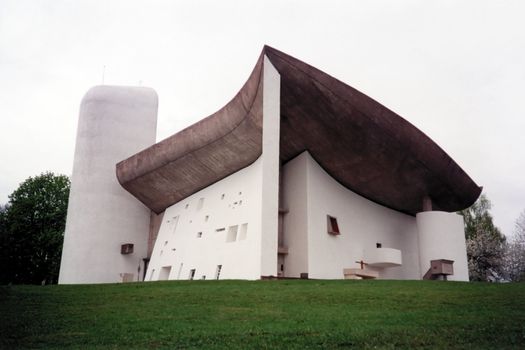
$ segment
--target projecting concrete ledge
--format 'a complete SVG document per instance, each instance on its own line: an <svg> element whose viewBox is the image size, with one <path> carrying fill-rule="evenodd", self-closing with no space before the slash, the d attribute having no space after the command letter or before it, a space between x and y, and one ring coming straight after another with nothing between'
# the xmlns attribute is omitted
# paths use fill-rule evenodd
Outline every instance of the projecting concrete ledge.
<svg viewBox="0 0 525 350"><path fill-rule="evenodd" d="M155 212L159 213L169 206L194 193L251 164L262 154L262 71L265 54L281 76L281 93L280 158L284 164L307 149L314 159L333 177L347 188L373 201L396 210L413 215L421 211L424 198L431 198L433 209L453 212L469 207L482 191L459 166L434 142L406 120L360 92L321 71L275 49L265 46L248 80L236 96L218 112L145 150L117 164L117 177L122 186Z"/></svg>

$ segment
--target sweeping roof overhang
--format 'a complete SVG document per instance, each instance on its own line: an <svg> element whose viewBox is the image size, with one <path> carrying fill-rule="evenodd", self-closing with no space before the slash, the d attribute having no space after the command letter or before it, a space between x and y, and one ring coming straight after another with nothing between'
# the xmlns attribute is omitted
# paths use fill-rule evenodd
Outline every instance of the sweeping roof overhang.
<svg viewBox="0 0 525 350"><path fill-rule="evenodd" d="M171 205L253 163L262 154L262 123L263 59L265 54L280 74L281 81L280 104L281 123L280 128L280 159L283 164L306 150L334 178L345 187L377 203L402 212L414 215L422 210L423 198L431 198L433 209L451 212L469 207L478 197L482 189L433 141L409 122L364 94L321 71L273 48L265 46L248 80L234 98L224 107L212 115L117 164L117 178L123 187L157 214Z"/></svg>

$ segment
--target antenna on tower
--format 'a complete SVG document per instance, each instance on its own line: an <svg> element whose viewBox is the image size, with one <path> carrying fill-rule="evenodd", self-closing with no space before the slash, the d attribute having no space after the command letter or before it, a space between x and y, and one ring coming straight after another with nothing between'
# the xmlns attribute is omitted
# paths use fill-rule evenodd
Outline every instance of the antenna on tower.
<svg viewBox="0 0 525 350"><path fill-rule="evenodd" d="M103 68L102 77L102 85L104 85L105 75L105 70L106 66L104 64Z"/></svg>

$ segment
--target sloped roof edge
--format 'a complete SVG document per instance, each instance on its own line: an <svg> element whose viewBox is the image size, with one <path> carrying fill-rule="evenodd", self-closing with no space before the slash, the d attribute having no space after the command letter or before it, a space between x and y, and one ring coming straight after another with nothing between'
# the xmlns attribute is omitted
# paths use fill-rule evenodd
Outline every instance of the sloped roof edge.
<svg viewBox="0 0 525 350"><path fill-rule="evenodd" d="M122 186L152 210L157 213L188 196L253 163L262 153L262 71L265 54L281 75L281 119L280 152L281 161L285 162L307 150L328 173L344 186L373 201L399 211L414 215L421 210L423 197L431 198L436 209L453 212L468 207L478 198L481 190L459 166L433 141L409 122L367 96L323 72L275 49L265 46L248 80L234 98L216 113L117 164L117 177Z"/></svg>

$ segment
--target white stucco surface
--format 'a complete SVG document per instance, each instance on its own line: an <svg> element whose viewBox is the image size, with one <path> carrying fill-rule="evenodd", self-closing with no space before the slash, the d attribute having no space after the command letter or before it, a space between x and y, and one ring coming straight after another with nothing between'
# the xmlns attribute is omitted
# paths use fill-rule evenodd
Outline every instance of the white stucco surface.
<svg viewBox="0 0 525 350"><path fill-rule="evenodd" d="M261 231L261 276L277 276L278 220L279 198L279 173L280 169L279 150L280 122L280 75L267 57L264 57L263 84L263 127L262 146L263 150L262 155L262 182L261 186L262 192Z"/></svg>
<svg viewBox="0 0 525 350"><path fill-rule="evenodd" d="M146 255L150 211L119 185L115 173L116 163L151 145L155 142L158 100L155 91L149 88L135 87L97 86L88 91L81 102L67 219L59 279L60 284L118 282L130 278L129 274L133 274L133 281L139 277L138 269ZM134 253L127 255L121 255L120 248L123 243L134 243Z"/></svg>
<svg viewBox="0 0 525 350"><path fill-rule="evenodd" d="M261 253L261 222L262 200L261 184L262 172L262 160L260 157L255 163L194 194L166 209L149 264L146 280L168 279L172 280L189 279L191 270L195 270L195 279L216 279L217 266L221 265L220 279L259 279L261 275L260 271ZM163 268L170 271L169 275L162 275Z"/></svg>
<svg viewBox="0 0 525 350"><path fill-rule="evenodd" d="M425 274L430 267L430 260L444 259L453 260L454 275L448 276L448 280L463 281L469 280L465 238L464 233L464 224L463 217L454 213L435 211L430 211L416 214L419 239L420 265L421 276Z"/></svg>
<svg viewBox="0 0 525 350"><path fill-rule="evenodd" d="M416 221L414 217L392 210L365 199L342 186L326 173L308 153L305 152L284 165L284 183L295 187L292 189L285 189L285 201L290 212L285 216L285 238L289 248L285 269L288 277L298 277L297 272L308 272L310 278L333 279L343 278L343 268L360 268L356 261L367 260L366 252L376 248L376 244L380 243L383 248L393 248L401 251L402 265L397 267L377 268L379 278L398 279L420 279ZM340 231L340 235L332 235L327 233L327 215L337 218ZM305 266L305 254L308 262ZM302 215L306 208L306 216Z"/></svg>
<svg viewBox="0 0 525 350"><path fill-rule="evenodd" d="M273 65L265 58L264 67L262 156L251 165L194 194L170 207L166 210L149 265L146 280L171 279L189 279L191 270L195 270L195 278L216 278L218 266L221 266L220 279L258 279L262 276L277 276L277 245L279 194L279 149L280 77ZM167 278L166 271L171 267Z"/></svg>

